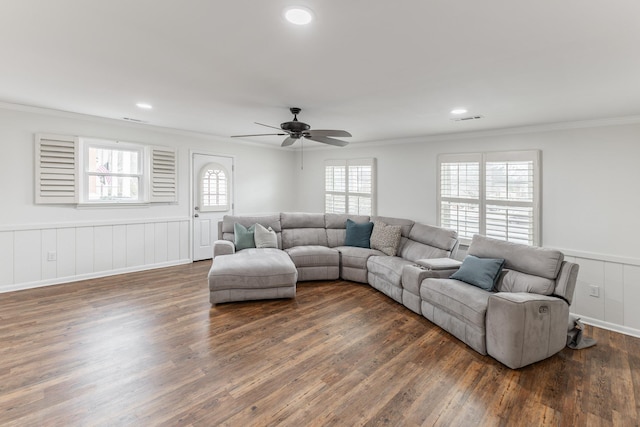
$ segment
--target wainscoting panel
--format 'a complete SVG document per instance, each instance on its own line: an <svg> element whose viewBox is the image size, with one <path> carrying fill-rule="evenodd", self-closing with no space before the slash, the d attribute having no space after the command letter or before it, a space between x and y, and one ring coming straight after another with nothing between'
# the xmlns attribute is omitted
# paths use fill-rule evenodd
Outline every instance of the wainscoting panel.
<svg viewBox="0 0 640 427"><path fill-rule="evenodd" d="M567 255L565 259L579 264L580 268L571 311L586 323L607 329L635 336L640 337L640 311L637 306L640 299L640 260L597 254L592 254L561 249Z"/></svg>
<svg viewBox="0 0 640 427"><path fill-rule="evenodd" d="M14 233L8 233L0 233L0 288L14 283L14 271L13 267L14 263Z"/></svg>
<svg viewBox="0 0 640 427"><path fill-rule="evenodd" d="M140 221L123 221L115 223L74 224L64 224L5 227L0 228L0 292L5 292L133 271L143 270L191 262L189 251L190 233L189 218L172 218Z"/></svg>
<svg viewBox="0 0 640 427"><path fill-rule="evenodd" d="M96 271L94 262L95 252L94 227L81 227L76 229L76 275L84 275Z"/></svg>
<svg viewBox="0 0 640 427"><path fill-rule="evenodd" d="M624 310L624 325L631 327L640 331L640 266L632 265L625 265L623 270L624 278L624 300L623 304Z"/></svg>
<svg viewBox="0 0 640 427"><path fill-rule="evenodd" d="M94 228L94 239L95 245L94 254L94 271L108 271L113 269L113 226L100 226Z"/></svg>
<svg viewBox="0 0 640 427"><path fill-rule="evenodd" d="M42 268L40 259L41 253L41 230L22 230L15 232L14 241L14 281L18 283L26 283L41 280L41 272Z"/></svg>
<svg viewBox="0 0 640 427"><path fill-rule="evenodd" d="M72 277L76 275L76 228L62 228L56 230L57 238L57 259L56 263L57 267L57 277Z"/></svg>

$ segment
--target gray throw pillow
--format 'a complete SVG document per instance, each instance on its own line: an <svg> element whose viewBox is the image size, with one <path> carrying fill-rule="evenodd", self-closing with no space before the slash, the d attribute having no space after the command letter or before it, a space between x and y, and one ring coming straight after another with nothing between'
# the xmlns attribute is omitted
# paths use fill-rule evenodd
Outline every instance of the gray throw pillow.
<svg viewBox="0 0 640 427"><path fill-rule="evenodd" d="M467 255L464 259L462 264L458 270L449 277L453 279L459 280L486 290L492 290L495 285L502 270L505 260L503 259L479 258L472 255Z"/></svg>
<svg viewBox="0 0 640 427"><path fill-rule="evenodd" d="M255 230L255 224L247 228L242 225L238 223L234 223L234 242L236 250L240 250L250 248L255 248L254 234Z"/></svg>
<svg viewBox="0 0 640 427"><path fill-rule="evenodd" d="M268 229L260 224L256 223L255 226L255 236L254 234L255 246L257 248L278 248L277 235L275 231L270 227Z"/></svg>
<svg viewBox="0 0 640 427"><path fill-rule="evenodd" d="M374 224L370 239L370 247L381 251L387 255L391 256L395 256L400 245L401 241L401 226L397 226L389 225L380 221L374 222L374 223Z"/></svg>

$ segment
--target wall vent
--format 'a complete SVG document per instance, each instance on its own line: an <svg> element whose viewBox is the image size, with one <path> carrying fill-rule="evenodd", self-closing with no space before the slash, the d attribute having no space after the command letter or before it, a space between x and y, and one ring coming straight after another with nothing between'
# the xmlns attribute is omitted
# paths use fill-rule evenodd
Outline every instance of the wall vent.
<svg viewBox="0 0 640 427"><path fill-rule="evenodd" d="M143 123L147 123L149 122L137 119L127 117L123 117L123 120L130 121L130 122Z"/></svg>
<svg viewBox="0 0 640 427"><path fill-rule="evenodd" d="M480 115L473 115L475 116L460 117L452 118L451 120L458 122L463 121L476 120L481 119L484 117Z"/></svg>

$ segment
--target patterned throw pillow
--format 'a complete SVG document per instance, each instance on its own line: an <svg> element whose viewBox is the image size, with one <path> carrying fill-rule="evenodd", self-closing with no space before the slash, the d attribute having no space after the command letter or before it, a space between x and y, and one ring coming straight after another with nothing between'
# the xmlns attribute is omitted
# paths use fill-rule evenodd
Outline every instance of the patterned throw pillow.
<svg viewBox="0 0 640 427"><path fill-rule="evenodd" d="M374 222L374 223L374 224L370 239L370 245L372 249L377 249L390 256L395 256L400 245L401 241L401 226L397 226L389 225L380 221Z"/></svg>

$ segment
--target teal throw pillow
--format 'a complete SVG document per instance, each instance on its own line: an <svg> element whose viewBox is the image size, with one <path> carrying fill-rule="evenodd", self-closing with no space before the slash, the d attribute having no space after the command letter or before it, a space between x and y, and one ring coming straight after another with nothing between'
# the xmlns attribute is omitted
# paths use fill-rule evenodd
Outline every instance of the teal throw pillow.
<svg viewBox="0 0 640 427"><path fill-rule="evenodd" d="M361 223L357 223L351 220L352 219L347 219L346 226L346 231L345 246L359 247L366 248L370 248L370 239L373 228L373 222Z"/></svg>
<svg viewBox="0 0 640 427"><path fill-rule="evenodd" d="M250 248L255 248L254 231L255 233L255 224L247 228L242 225L238 223L234 223L234 242L236 250L240 250Z"/></svg>
<svg viewBox="0 0 640 427"><path fill-rule="evenodd" d="M504 265L504 259L479 258L472 255L469 255L464 258L463 262L458 270L449 277L453 279L459 280L486 290L491 290L496 283Z"/></svg>

